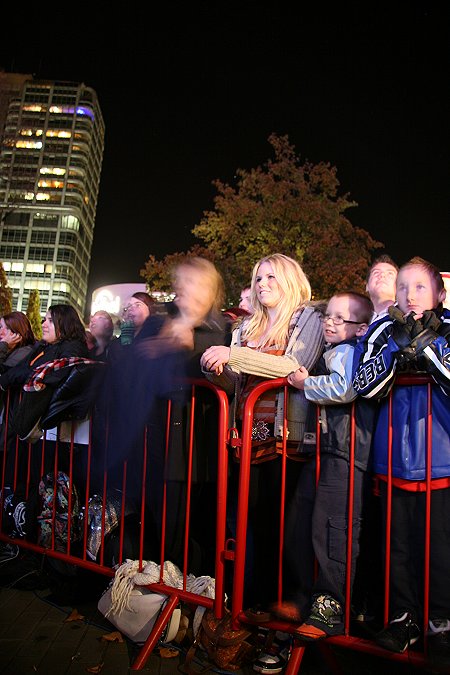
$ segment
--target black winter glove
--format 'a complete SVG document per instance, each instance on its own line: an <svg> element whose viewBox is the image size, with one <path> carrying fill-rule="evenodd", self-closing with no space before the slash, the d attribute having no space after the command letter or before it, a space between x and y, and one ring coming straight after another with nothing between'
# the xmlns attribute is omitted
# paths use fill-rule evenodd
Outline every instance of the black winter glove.
<svg viewBox="0 0 450 675"><path fill-rule="evenodd" d="M438 331L442 323L439 318L433 310L426 310L420 319L416 321L411 334L412 336L411 346L417 356L430 344L438 337Z"/></svg>
<svg viewBox="0 0 450 675"><path fill-rule="evenodd" d="M411 333L413 339L417 337L422 331L428 329L437 332L441 326L442 322L433 310L426 310L420 319L417 319Z"/></svg>
<svg viewBox="0 0 450 675"><path fill-rule="evenodd" d="M392 336L396 343L400 348L401 351L408 350L409 352L412 338L411 333L414 327L415 322L412 314L405 317L399 308L395 306L391 306L388 311L390 318L393 319L392 330Z"/></svg>

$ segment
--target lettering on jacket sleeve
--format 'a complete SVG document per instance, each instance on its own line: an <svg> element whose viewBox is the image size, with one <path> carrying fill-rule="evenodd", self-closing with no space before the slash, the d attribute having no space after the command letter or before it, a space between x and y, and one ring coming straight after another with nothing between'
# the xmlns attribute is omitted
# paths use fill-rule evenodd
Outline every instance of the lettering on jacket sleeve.
<svg viewBox="0 0 450 675"><path fill-rule="evenodd" d="M378 380L379 380L381 375L387 371L386 366L382 353L369 362L361 366L356 373L353 382L353 386L356 391L362 391Z"/></svg>

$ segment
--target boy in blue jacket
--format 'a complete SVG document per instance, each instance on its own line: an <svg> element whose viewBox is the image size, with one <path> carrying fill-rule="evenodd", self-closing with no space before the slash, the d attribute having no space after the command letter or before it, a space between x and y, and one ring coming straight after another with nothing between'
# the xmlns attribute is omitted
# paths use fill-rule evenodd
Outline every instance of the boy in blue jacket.
<svg viewBox="0 0 450 675"><path fill-rule="evenodd" d="M365 334L373 314L373 304L367 296L353 291L336 293L329 301L322 319L326 348L312 375L303 366L288 376L288 382L293 386L304 391L306 399L311 402L312 432L305 434L303 448L304 452L309 444L315 454L316 409L320 406L320 478L316 489L315 455L304 465L288 516L287 537L287 561L290 571L291 597L304 620L294 632L295 637L304 641L311 642L344 632L344 610L345 596L350 457L350 446L352 403L357 397L352 385L353 355L358 339ZM356 439L354 461L352 576L353 581L356 559L358 555L361 514L368 487L371 441L377 405L360 398L355 405ZM313 579L313 557L318 563L317 579Z"/></svg>
<svg viewBox="0 0 450 675"><path fill-rule="evenodd" d="M374 439L373 456L374 470L379 478L385 517L388 467L388 395L397 374L422 372L430 375L435 383L432 388L431 532L430 540L429 609L429 650L439 663L450 664L450 376L450 311L443 308L445 289L441 274L436 266L416 256L401 267L398 274L396 288L397 306L389 308L389 314L372 323L367 333L355 348L353 387L364 398L382 399ZM427 441L426 437L427 385L400 385L393 389L392 492L390 593L390 623L376 636L376 642L386 649L400 653L419 640L421 633L419 626L423 620L423 595L425 530Z"/></svg>

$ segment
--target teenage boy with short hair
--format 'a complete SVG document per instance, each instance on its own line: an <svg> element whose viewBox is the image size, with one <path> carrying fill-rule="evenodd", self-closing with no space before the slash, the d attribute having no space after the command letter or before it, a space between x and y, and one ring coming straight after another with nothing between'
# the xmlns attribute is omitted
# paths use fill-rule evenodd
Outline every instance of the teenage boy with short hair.
<svg viewBox="0 0 450 675"><path fill-rule="evenodd" d="M387 313L389 307L395 303L396 281L398 270L398 266L389 255L384 254L375 259L370 268L367 276L366 291L373 303L374 307L374 313L373 320Z"/></svg>

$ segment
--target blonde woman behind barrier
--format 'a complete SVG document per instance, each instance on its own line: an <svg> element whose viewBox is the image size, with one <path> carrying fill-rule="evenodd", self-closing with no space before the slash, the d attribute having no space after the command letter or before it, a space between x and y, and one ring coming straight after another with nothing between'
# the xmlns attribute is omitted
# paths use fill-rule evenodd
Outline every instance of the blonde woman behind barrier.
<svg viewBox="0 0 450 675"><path fill-rule="evenodd" d="M245 400L254 386L262 380L288 376L302 365L312 370L323 350L324 342L320 316L309 303L311 298L310 284L300 265L293 259L277 252L258 261L253 270L251 286L251 298L254 314L246 319L234 330L230 347L212 346L204 352L201 361L202 367L212 381L226 389L231 379L237 380L235 402L236 423L238 428ZM282 391L272 390L263 395L254 407L253 458L250 485L249 524L253 546L248 546L247 571L251 586L246 584L246 602L265 605L275 599L274 587L277 576L276 560L278 544L280 465L277 443L280 439L283 422L284 397ZM293 390L290 394L287 417L290 444L303 438L307 406L303 391ZM287 479L294 481L299 467L290 462ZM230 492L236 487L238 474L234 464ZM234 523L230 520L230 528L234 529Z"/></svg>

